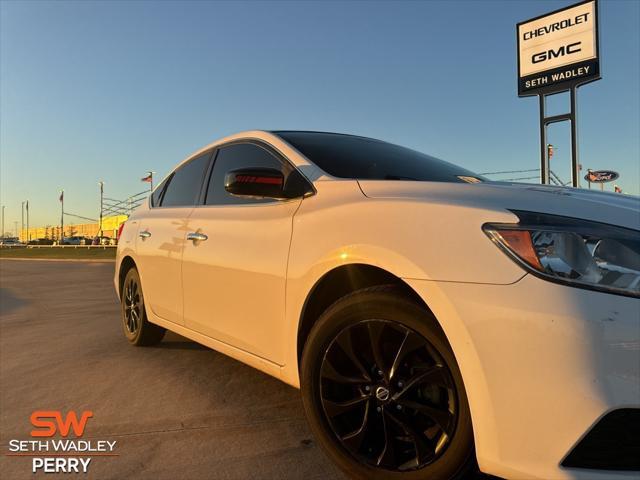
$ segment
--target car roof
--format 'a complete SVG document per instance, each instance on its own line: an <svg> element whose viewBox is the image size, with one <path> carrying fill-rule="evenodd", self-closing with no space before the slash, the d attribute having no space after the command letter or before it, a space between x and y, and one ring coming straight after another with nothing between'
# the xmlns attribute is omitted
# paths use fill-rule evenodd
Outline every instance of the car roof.
<svg viewBox="0 0 640 480"><path fill-rule="evenodd" d="M360 135L345 133L325 131L301 130L273 130L269 132L276 135L283 134L307 134L332 135L359 138L374 141L381 142L385 141L376 138L368 137Z"/></svg>

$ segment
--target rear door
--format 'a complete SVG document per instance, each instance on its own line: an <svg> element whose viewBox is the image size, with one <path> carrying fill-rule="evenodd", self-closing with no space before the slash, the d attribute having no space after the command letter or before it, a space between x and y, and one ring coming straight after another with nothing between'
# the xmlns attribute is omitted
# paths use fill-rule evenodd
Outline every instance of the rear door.
<svg viewBox="0 0 640 480"><path fill-rule="evenodd" d="M141 219L136 242L137 261L146 303L154 315L178 324L183 324L183 305L181 263L186 241L186 234L190 229L188 225L188 218L200 197L202 186L209 164L211 152L207 152L180 166L155 192L151 200L153 204Z"/></svg>
<svg viewBox="0 0 640 480"><path fill-rule="evenodd" d="M293 216L302 199L278 200L232 196L224 189L224 177L228 171L240 168L264 167L280 169L286 177L293 168L287 161L265 145L244 142L221 147L216 156L203 205L195 208L188 222L192 232L207 235L207 240L188 242L184 248L183 275L185 326L201 333L281 365L284 359L283 339L286 270L291 237Z"/></svg>

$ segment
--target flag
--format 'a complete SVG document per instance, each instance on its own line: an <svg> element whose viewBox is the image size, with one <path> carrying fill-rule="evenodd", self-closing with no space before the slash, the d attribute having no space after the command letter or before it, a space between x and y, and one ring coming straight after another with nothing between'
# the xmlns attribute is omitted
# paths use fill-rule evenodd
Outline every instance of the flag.
<svg viewBox="0 0 640 480"><path fill-rule="evenodd" d="M140 180L143 182L151 183L152 182L152 178L153 176L152 172L148 172L150 173L145 177Z"/></svg>
<svg viewBox="0 0 640 480"><path fill-rule="evenodd" d="M61 193L59 199L60 202L63 202L64 198L64 191L61 191Z"/></svg>

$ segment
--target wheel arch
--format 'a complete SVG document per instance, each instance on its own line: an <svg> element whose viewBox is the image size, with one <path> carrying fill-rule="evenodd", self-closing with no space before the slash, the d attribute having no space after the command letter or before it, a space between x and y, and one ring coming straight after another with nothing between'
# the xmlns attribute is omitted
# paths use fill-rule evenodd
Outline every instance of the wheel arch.
<svg viewBox="0 0 640 480"><path fill-rule="evenodd" d="M129 255L125 255L120 262L118 272L118 295L120 298L123 287L124 281L128 272L132 268L138 268L133 258Z"/></svg>
<svg viewBox="0 0 640 480"><path fill-rule="evenodd" d="M362 263L354 263L335 267L322 275L316 282L309 292L304 302L298 323L297 340L297 353L298 375L302 353L307 339L311 330L321 314L336 301L348 294L361 289L381 285L395 285L403 293L433 314L427 303L422 298L412 287L399 277L380 267Z"/></svg>

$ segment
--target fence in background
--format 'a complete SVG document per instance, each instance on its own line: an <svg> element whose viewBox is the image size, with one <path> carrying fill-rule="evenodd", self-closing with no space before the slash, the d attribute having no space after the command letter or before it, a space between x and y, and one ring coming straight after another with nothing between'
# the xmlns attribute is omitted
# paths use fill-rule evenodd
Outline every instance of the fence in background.
<svg viewBox="0 0 640 480"><path fill-rule="evenodd" d="M117 248L117 245L0 245L0 248L11 249L64 249L110 249Z"/></svg>

